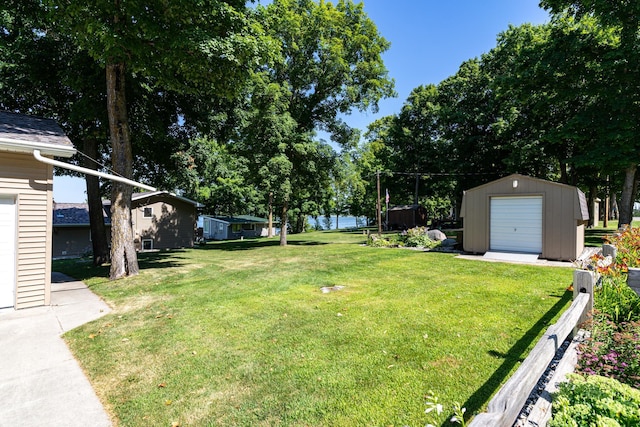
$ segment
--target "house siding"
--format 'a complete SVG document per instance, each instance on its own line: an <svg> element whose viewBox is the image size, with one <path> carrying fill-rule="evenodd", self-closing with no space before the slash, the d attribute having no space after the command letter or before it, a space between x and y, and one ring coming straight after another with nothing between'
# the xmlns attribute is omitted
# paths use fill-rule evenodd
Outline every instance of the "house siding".
<svg viewBox="0 0 640 427"><path fill-rule="evenodd" d="M189 247L193 247L196 230L197 211L194 205L177 199L159 195L132 201L132 219L135 236L135 242L137 250L142 250L143 239L153 239L153 249L167 249ZM152 208L152 217L148 218L144 217L144 208Z"/></svg>
<svg viewBox="0 0 640 427"><path fill-rule="evenodd" d="M53 167L36 161L30 154L3 152L0 158L0 194L15 197L17 209L16 277L16 291L15 308L17 309L50 304L51 252L51 221L53 174Z"/></svg>

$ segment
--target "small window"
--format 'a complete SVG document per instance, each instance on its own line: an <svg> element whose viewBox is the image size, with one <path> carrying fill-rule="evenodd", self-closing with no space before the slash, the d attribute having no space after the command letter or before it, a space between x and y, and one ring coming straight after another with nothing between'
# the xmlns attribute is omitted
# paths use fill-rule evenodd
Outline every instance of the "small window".
<svg viewBox="0 0 640 427"><path fill-rule="evenodd" d="M218 225L218 229L219 231L223 231L223 223L219 223Z"/></svg>
<svg viewBox="0 0 640 427"><path fill-rule="evenodd" d="M151 207L144 207L143 210L143 217L146 218L152 218L153 216L153 208Z"/></svg>
<svg viewBox="0 0 640 427"><path fill-rule="evenodd" d="M241 231L242 231L242 225L240 224L232 224L232 232L237 233Z"/></svg>
<svg viewBox="0 0 640 427"><path fill-rule="evenodd" d="M152 250L153 248L153 239L143 239L142 242L142 250Z"/></svg>
<svg viewBox="0 0 640 427"><path fill-rule="evenodd" d="M255 231L255 224L243 224L242 226L243 230L250 231Z"/></svg>

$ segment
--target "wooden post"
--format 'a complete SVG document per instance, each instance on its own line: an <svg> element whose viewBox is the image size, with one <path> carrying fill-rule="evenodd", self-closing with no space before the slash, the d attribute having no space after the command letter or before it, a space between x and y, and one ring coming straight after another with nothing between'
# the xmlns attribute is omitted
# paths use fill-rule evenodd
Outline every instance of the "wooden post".
<svg viewBox="0 0 640 427"><path fill-rule="evenodd" d="M630 287L640 296L640 268L629 268L628 271L627 285Z"/></svg>
<svg viewBox="0 0 640 427"><path fill-rule="evenodd" d="M381 205L380 184L380 172L378 171L376 172L377 184L377 212L378 232L378 236L381 236L382 230L382 226Z"/></svg>
<svg viewBox="0 0 640 427"><path fill-rule="evenodd" d="M602 247L602 254L604 257L611 256L614 261L617 255L617 249L614 245L608 244L603 244Z"/></svg>
<svg viewBox="0 0 640 427"><path fill-rule="evenodd" d="M578 322L579 325L589 319L593 310L593 296L597 273L587 270L574 270L573 279L573 296L574 301L580 293L587 293L589 296L589 300L583 313Z"/></svg>

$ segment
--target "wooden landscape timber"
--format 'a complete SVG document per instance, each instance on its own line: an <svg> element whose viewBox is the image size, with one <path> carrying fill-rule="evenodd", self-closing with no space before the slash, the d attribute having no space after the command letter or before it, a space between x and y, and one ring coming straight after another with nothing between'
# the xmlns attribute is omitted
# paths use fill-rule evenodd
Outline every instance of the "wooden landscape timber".
<svg viewBox="0 0 640 427"><path fill-rule="evenodd" d="M577 326L584 321L593 307L593 290L596 278L595 273L585 270L575 270L573 278L574 294L574 301L568 310L559 318L558 322L549 327L547 331L514 374L495 395L488 404L487 412L479 414L470 422L469 427L483 427L512 426L518 418L532 391L536 386L560 347L567 338L572 335L577 335ZM545 426L551 415L550 392L541 393L527 420L528 425ZM563 380L566 373L572 371L575 364L575 349L578 340L574 339L562 358L557 369L557 375L553 377L547 387L555 387L555 383Z"/></svg>

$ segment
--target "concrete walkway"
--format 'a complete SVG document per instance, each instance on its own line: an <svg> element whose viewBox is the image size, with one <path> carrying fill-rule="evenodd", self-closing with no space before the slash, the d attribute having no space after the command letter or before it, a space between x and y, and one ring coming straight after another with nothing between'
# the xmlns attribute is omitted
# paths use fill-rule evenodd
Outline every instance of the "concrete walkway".
<svg viewBox="0 0 640 427"><path fill-rule="evenodd" d="M45 426L86 427L104 427L111 426L110 420L86 377L60 335L64 332L107 314L111 309L81 282L58 273L52 273L51 306L32 308L20 310L1 310L0 316L0 426L23 427Z"/></svg>

